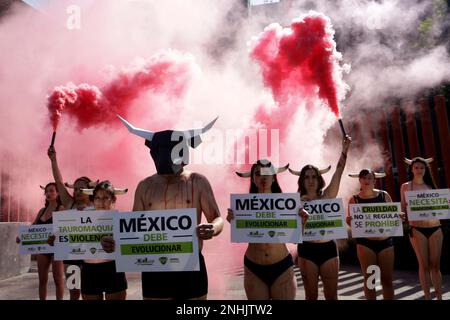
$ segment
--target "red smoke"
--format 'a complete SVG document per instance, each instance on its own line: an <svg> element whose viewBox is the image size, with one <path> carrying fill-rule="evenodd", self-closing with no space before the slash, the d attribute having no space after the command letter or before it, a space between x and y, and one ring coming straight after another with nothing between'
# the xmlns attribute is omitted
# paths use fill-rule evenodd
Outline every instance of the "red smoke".
<svg viewBox="0 0 450 320"><path fill-rule="evenodd" d="M127 116L130 103L146 90L150 90L156 93L163 93L170 97L181 97L187 89L192 72L192 62L187 57L172 53L156 55L150 59L141 67L123 71L101 88L87 84L75 85L71 83L65 86L56 87L48 97L48 108L54 131L56 131L61 116L63 112L75 120L78 128L82 129L102 124L117 123L116 114Z"/></svg>
<svg viewBox="0 0 450 320"><path fill-rule="evenodd" d="M336 51L336 44L333 38L334 31L328 18L321 13L310 13L302 18L294 20L289 28L282 29L279 25L273 24L264 30L255 43L250 56L257 61L261 68L265 85L271 88L274 98L282 107L293 102L292 98L303 99L318 96L326 101L334 114L339 118L338 94L342 81L341 67L339 65L340 53Z"/></svg>

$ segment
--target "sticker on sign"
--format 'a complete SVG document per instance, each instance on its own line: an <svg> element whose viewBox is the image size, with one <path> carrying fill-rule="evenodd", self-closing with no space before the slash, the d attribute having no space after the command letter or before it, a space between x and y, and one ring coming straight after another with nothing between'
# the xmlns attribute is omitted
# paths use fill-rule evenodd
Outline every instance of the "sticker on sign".
<svg viewBox="0 0 450 320"><path fill-rule="evenodd" d="M247 0L249 1L249 5L252 6L263 5L265 4L278 3L281 1L279 0Z"/></svg>

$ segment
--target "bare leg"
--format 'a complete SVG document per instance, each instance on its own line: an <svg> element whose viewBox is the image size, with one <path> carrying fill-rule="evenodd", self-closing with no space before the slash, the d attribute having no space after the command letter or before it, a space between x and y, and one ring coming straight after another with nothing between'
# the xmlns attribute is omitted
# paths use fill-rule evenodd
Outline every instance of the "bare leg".
<svg viewBox="0 0 450 320"><path fill-rule="evenodd" d="M318 300L318 289L319 273L319 269L317 265L311 261L300 257L298 257L298 265L300 269L302 277L305 294L305 300Z"/></svg>
<svg viewBox="0 0 450 320"><path fill-rule="evenodd" d="M324 295L326 300L338 300L337 288L338 284L339 264L339 256L334 258L330 259L321 265L320 269L320 273L324 288Z"/></svg>
<svg viewBox="0 0 450 320"><path fill-rule="evenodd" d="M250 300L266 300L270 299L270 294L268 286L258 277L254 273L244 266L244 286L247 297Z"/></svg>
<svg viewBox="0 0 450 320"><path fill-rule="evenodd" d="M56 289L56 299L59 300L63 300L64 296L64 266L62 261L56 261L52 260L52 269L53 277Z"/></svg>
<svg viewBox="0 0 450 320"><path fill-rule="evenodd" d="M383 296L384 300L392 300L394 297L393 279L394 263L394 249L392 246L381 251L378 255L378 264L380 268L381 274L381 281Z"/></svg>
<svg viewBox="0 0 450 320"><path fill-rule="evenodd" d="M441 275L440 270L440 261L442 248L443 236L442 230L440 229L433 234L428 240L429 263L431 280L433 284L435 291L436 297L438 300L442 300Z"/></svg>
<svg viewBox="0 0 450 320"><path fill-rule="evenodd" d="M377 255L370 249L365 246L358 244L357 247L357 255L360 262L361 268L364 278L364 293L367 300L376 300L376 293L375 289L369 289L367 286L367 282L370 275L367 272L367 268L371 265L377 265Z"/></svg>
<svg viewBox="0 0 450 320"><path fill-rule="evenodd" d="M419 277L422 288L424 292L425 299L428 300L431 298L430 293L429 265L428 241L426 237L418 231L414 229L411 230L413 235L410 239L411 244L415 252L418 261L419 267Z"/></svg>
<svg viewBox="0 0 450 320"><path fill-rule="evenodd" d="M47 296L48 273L49 271L52 259L51 257L44 254L38 254L37 257L38 276L39 278L39 299L42 300L46 300Z"/></svg>
<svg viewBox="0 0 450 320"><path fill-rule="evenodd" d="M290 267L281 274L273 283L270 289L270 295L272 299L277 300L294 300L296 293L296 284L295 275L293 267Z"/></svg>

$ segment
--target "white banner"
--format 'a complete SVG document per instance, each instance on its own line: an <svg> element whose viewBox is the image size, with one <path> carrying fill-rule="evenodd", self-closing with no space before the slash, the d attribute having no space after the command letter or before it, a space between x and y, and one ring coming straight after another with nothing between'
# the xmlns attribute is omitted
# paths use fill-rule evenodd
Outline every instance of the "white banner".
<svg viewBox="0 0 450 320"><path fill-rule="evenodd" d="M54 248L47 244L48 238L52 233L52 224L37 224L39 225L21 226L19 228L19 233L20 243L19 254L45 254L54 252Z"/></svg>
<svg viewBox="0 0 450 320"><path fill-rule="evenodd" d="M350 204L349 207L351 218L352 238L359 238L384 237L399 236L403 236L403 229L402 222L400 217L401 209L400 203L372 203L368 204L364 203L365 204Z"/></svg>
<svg viewBox="0 0 450 320"><path fill-rule="evenodd" d="M411 221L430 220L435 219L450 219L450 189L436 189L432 190L407 191L405 196L406 196L408 220Z"/></svg>
<svg viewBox="0 0 450 320"><path fill-rule="evenodd" d="M279 0L248 0L249 5L251 6L266 5L264 4L278 3L281 1Z"/></svg>
<svg viewBox="0 0 450 320"><path fill-rule="evenodd" d="M161 210L120 213L114 216L114 237L116 244L116 268L118 272L141 272L164 271L196 271L200 270L199 260L198 239L196 231L197 223L196 208L188 209Z"/></svg>
<svg viewBox="0 0 450 320"><path fill-rule="evenodd" d="M303 208L310 214L304 230L303 237L304 241L324 240L343 239L348 238L348 235L345 220L345 212L342 199L323 199L325 200L302 201Z"/></svg>
<svg viewBox="0 0 450 320"><path fill-rule="evenodd" d="M234 218L231 222L231 242L254 243L302 243L302 228L301 219L298 214L300 206L300 197L298 193L269 193L267 194L231 194L231 208L234 213Z"/></svg>
<svg viewBox="0 0 450 320"><path fill-rule="evenodd" d="M114 259L115 253L106 253L102 248L100 243L102 236L113 236L113 216L117 211L100 211L95 210L89 211L68 210L53 212L53 222L55 238L55 260L72 260L95 259Z"/></svg>

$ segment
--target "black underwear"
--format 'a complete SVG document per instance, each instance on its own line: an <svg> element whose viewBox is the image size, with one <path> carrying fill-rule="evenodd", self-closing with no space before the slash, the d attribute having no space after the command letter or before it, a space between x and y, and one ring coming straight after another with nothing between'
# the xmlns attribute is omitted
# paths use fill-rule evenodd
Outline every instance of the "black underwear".
<svg viewBox="0 0 450 320"><path fill-rule="evenodd" d="M411 226L409 230L409 236L412 237L413 235L413 231L411 230L415 229L419 232L423 234L427 239L437 231L441 228L441 226L429 227L417 227Z"/></svg>
<svg viewBox="0 0 450 320"><path fill-rule="evenodd" d="M377 254L378 254L385 249L389 248L389 247L393 246L393 239L394 238L390 237L384 240L370 240L366 238L357 238L356 241L357 244L364 246L370 249L376 253Z"/></svg>
<svg viewBox="0 0 450 320"><path fill-rule="evenodd" d="M327 241L329 242L319 243L307 242L299 243L297 247L298 255L299 257L304 259L309 260L315 264L320 268L322 264L329 260L333 258L338 257L338 252L336 244L334 241Z"/></svg>
<svg viewBox="0 0 450 320"><path fill-rule="evenodd" d="M274 264L266 265L261 265L253 262L246 257L248 256L244 256L244 265L259 278L270 288L273 283L281 274L294 265L292 255L288 254L285 258Z"/></svg>

